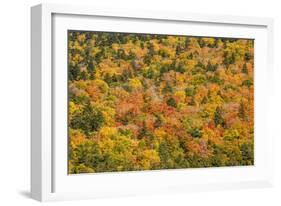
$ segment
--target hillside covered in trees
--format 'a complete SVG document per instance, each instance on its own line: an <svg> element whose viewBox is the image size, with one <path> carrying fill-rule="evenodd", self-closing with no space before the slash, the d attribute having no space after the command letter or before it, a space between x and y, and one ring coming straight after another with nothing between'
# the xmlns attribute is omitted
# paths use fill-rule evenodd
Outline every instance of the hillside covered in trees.
<svg viewBox="0 0 281 206"><path fill-rule="evenodd" d="M120 171L210 167L249 165L254 165L254 88L253 84L254 48L254 40L160 35L98 32L68 31L68 114L69 152L68 156L69 174Z"/></svg>

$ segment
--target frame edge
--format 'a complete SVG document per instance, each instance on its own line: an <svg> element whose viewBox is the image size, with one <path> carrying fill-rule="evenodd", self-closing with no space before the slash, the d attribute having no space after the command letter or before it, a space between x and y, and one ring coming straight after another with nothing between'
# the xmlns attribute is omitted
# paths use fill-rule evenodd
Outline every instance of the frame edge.
<svg viewBox="0 0 281 206"><path fill-rule="evenodd" d="M41 122L42 119L41 114L42 109L41 104L41 84L42 46L42 5L38 5L31 8L31 197L36 200L42 201L42 147Z"/></svg>

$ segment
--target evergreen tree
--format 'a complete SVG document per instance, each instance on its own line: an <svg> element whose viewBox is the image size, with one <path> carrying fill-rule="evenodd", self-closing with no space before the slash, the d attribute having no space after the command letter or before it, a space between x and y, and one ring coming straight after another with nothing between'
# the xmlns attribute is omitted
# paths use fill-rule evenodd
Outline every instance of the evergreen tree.
<svg viewBox="0 0 281 206"><path fill-rule="evenodd" d="M167 103L166 101L167 105L171 106L176 108L177 106L177 104L174 98L170 97L167 101Z"/></svg>
<svg viewBox="0 0 281 206"><path fill-rule="evenodd" d="M238 115L242 120L246 120L246 114L245 107L243 101L241 101L239 107Z"/></svg>
<svg viewBox="0 0 281 206"><path fill-rule="evenodd" d="M243 64L242 73L247 74L248 74L248 69L246 64L247 63Z"/></svg>
<svg viewBox="0 0 281 206"><path fill-rule="evenodd" d="M223 115L223 111L221 107L217 107L214 114L214 122L216 126L220 125L224 127L225 125L225 121Z"/></svg>
<svg viewBox="0 0 281 206"><path fill-rule="evenodd" d="M166 94L167 93L172 93L173 92L173 88L172 87L168 82L162 90L162 93Z"/></svg>

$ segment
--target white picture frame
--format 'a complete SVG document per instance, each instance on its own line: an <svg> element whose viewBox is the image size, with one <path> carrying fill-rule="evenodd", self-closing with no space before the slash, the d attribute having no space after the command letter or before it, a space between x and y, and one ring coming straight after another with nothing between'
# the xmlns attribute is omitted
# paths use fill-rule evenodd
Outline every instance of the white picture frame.
<svg viewBox="0 0 281 206"><path fill-rule="evenodd" d="M266 125L268 124L266 111L270 106L270 94L266 91L271 89L271 81L273 74L273 20L269 18L225 16L221 15L209 15L182 13L168 13L100 8L51 4L41 4L31 8L31 82L31 114L31 197L40 201L47 201L106 197L160 193L167 193L197 191L207 191L217 189L234 189L254 187L268 187L273 185L273 137L268 130ZM208 36L250 37L257 39L257 47L255 47L255 88L255 137L255 166L218 168L161 170L155 171L123 172L69 176L66 171L67 139L65 131L66 111L65 104L66 96L65 92L66 70L57 68L66 68L65 33L69 29L88 30L97 29L111 31L158 32L170 34L182 34L181 28L185 28L184 34L190 34ZM167 30L166 24L170 26L174 31ZM155 24L159 25L155 31ZM187 29L192 27L193 32ZM187 25L191 27L183 27Z"/></svg>

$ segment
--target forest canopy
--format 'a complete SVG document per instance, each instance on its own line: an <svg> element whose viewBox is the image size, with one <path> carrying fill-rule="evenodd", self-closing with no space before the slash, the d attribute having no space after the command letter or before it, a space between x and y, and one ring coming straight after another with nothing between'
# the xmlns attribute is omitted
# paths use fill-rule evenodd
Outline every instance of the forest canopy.
<svg viewBox="0 0 281 206"><path fill-rule="evenodd" d="M81 31L68 31L68 125L69 145L68 162L69 174L122 171L212 167L254 165L254 81L253 77L254 67L254 40L248 39L239 39L148 34L139 34Z"/></svg>

